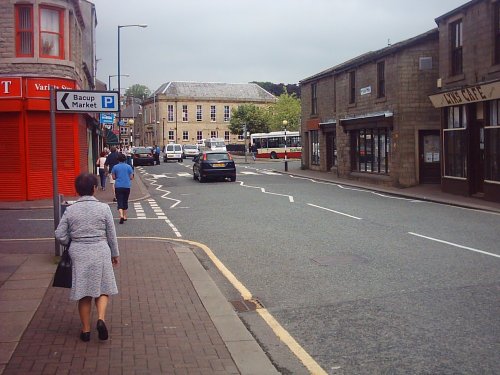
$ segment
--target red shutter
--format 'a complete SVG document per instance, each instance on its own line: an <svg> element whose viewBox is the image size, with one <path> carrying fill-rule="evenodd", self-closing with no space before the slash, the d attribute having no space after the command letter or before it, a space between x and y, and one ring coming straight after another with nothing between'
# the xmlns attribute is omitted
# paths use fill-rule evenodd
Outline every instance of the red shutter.
<svg viewBox="0 0 500 375"><path fill-rule="evenodd" d="M20 112L2 112L0 118L0 127L2 134L0 145L0 155L2 155L2 168L0 168L0 201L20 201L26 199L26 185L25 181L26 175L24 166L23 139L22 134L24 133L20 119Z"/></svg>
<svg viewBox="0 0 500 375"><path fill-rule="evenodd" d="M28 112L27 119L27 144L28 200L32 200L48 198L52 197L52 155L50 118L50 114L46 112ZM74 184L74 180L77 168L75 163L76 149L75 115L69 114L57 114L56 122L58 185L59 193L66 195L75 195Z"/></svg>

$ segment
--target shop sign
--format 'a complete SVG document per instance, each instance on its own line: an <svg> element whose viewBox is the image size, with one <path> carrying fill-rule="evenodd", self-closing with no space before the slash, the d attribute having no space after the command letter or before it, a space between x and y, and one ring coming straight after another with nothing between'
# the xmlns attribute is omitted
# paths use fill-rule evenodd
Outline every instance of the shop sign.
<svg viewBox="0 0 500 375"><path fill-rule="evenodd" d="M461 89L446 92L430 96L429 97L434 107L437 108L460 105L477 102L498 99L500 99L500 81L481 85L468 86Z"/></svg>
<svg viewBox="0 0 500 375"><path fill-rule="evenodd" d="M113 124L115 119L115 114L113 113L100 113L100 123L103 124Z"/></svg>
<svg viewBox="0 0 500 375"><path fill-rule="evenodd" d="M0 99L11 98L22 98L22 77L0 77Z"/></svg>
<svg viewBox="0 0 500 375"><path fill-rule="evenodd" d="M27 78L27 97L32 98L50 98L50 88L53 87L57 90L67 90L74 89L76 85L74 81L65 79L49 78Z"/></svg>

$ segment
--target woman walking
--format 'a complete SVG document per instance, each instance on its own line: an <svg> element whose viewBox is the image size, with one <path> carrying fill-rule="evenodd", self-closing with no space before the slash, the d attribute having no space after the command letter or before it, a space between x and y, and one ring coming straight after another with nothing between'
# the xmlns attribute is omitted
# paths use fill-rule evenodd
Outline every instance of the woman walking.
<svg viewBox="0 0 500 375"><path fill-rule="evenodd" d="M106 183L106 177L107 179L105 165L107 155L106 151L103 150L100 154L100 156L95 164L99 167L98 171L100 178L101 190L105 191Z"/></svg>
<svg viewBox="0 0 500 375"><path fill-rule="evenodd" d="M118 293L113 267L119 264L119 250L112 213L108 205L100 202L93 196L98 187L97 177L93 174L82 173L75 180L75 188L80 197L75 203L67 207L55 232L56 237L64 246L69 244L69 251L72 261L72 286L69 299L78 301L78 308L82 326L79 339L86 342L90 341L92 299L94 298L98 316L97 327L99 340L108 340L108 332L105 322L105 317L109 296Z"/></svg>
<svg viewBox="0 0 500 375"><path fill-rule="evenodd" d="M120 218L119 224L123 224L127 220L128 200L130 195L131 181L134 177L134 175L132 167L126 163L126 155L120 154L118 158L119 163L113 167L111 171L113 179L115 180L115 192Z"/></svg>

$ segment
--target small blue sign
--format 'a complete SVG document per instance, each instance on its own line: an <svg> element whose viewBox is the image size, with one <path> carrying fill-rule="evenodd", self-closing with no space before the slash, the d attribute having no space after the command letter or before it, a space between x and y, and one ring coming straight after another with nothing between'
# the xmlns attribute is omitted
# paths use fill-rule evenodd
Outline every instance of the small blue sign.
<svg viewBox="0 0 500 375"><path fill-rule="evenodd" d="M111 113L101 113L100 116L100 123L103 124L113 124L115 119L115 114Z"/></svg>
<svg viewBox="0 0 500 375"><path fill-rule="evenodd" d="M116 97L112 96L103 95L101 101L102 99L102 108L106 109L107 108L114 108L115 106L115 98Z"/></svg>

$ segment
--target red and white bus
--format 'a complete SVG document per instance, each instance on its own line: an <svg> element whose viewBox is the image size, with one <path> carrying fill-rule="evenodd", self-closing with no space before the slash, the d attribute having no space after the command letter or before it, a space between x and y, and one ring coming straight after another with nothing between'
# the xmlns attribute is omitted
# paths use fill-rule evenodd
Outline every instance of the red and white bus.
<svg viewBox="0 0 500 375"><path fill-rule="evenodd" d="M275 131L277 132L263 133L257 133L251 134L251 146L255 145L257 152L256 157L261 158L270 158L272 159L285 158L285 149L286 151L287 158L301 158L302 147L301 146L301 137L299 131Z"/></svg>

